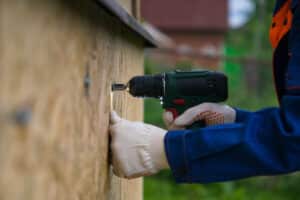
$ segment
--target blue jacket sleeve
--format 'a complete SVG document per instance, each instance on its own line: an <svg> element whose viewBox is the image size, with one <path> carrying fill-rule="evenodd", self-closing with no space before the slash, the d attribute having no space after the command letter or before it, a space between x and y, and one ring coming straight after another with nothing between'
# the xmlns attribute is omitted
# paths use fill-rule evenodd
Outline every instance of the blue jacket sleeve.
<svg viewBox="0 0 300 200"><path fill-rule="evenodd" d="M252 113L240 110L237 110L237 123L209 127L197 130L169 131L165 138L165 148L168 160L173 174L177 182L193 182L204 183L233 180L252 176L265 175L272 175L286 173L296 171L300 169L300 96L295 96L290 95L282 97L282 108L271 108Z"/></svg>

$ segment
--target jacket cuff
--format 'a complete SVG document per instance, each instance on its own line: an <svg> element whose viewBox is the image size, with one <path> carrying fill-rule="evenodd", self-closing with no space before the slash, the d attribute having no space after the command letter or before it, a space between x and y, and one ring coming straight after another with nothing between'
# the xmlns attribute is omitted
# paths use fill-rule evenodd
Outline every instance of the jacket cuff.
<svg viewBox="0 0 300 200"><path fill-rule="evenodd" d="M181 131L168 131L164 139L165 146L165 150L168 162L172 172L173 176L178 183L183 182L187 182L186 177L188 170L187 162L187 158L185 157L186 153L185 140L186 131L185 131L179 130Z"/></svg>
<svg viewBox="0 0 300 200"><path fill-rule="evenodd" d="M236 112L236 118L235 122L238 123L245 122L249 116L252 112L246 111L247 110L243 110L236 108L234 108Z"/></svg>

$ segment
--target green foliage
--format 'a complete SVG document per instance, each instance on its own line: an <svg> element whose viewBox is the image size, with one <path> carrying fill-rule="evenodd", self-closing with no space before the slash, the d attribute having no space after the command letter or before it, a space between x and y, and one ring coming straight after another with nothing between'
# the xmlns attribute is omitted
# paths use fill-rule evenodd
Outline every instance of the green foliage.
<svg viewBox="0 0 300 200"><path fill-rule="evenodd" d="M292 175L284 176L273 178L275 177L260 177L232 182L208 184L203 185L199 184L176 184L172 179L164 179L160 177L161 175L145 178L145 192L144 190L145 200L155 200L159 199L166 200L187 200L194 199L217 200L270 200L268 199L277 200L289 199L294 200L298 199L298 193L299 175Z"/></svg>
<svg viewBox="0 0 300 200"><path fill-rule="evenodd" d="M154 99L145 99L144 103L145 107L145 112L144 121L147 123L154 124L161 127L165 126L163 125L162 116L161 118L163 111L162 106L159 101L160 100Z"/></svg>
<svg viewBox="0 0 300 200"><path fill-rule="evenodd" d="M229 97L226 103L232 106L254 111L260 109L264 107L268 107L277 106L277 99L274 85L273 80L273 73L271 67L261 66L258 69L258 80L257 87L254 91L249 89L245 80L247 75L245 71L244 66L240 64L232 63L227 62L225 66L224 70L228 77L229 93Z"/></svg>

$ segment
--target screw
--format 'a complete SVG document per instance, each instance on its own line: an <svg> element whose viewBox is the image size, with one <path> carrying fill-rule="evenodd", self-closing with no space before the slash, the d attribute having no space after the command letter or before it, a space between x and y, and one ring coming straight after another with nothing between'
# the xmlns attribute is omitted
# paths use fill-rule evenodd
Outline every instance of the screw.
<svg viewBox="0 0 300 200"><path fill-rule="evenodd" d="M87 72L84 79L84 83L85 95L88 96L89 96L89 90L91 83L91 79L89 73L90 72Z"/></svg>
<svg viewBox="0 0 300 200"><path fill-rule="evenodd" d="M13 117L15 122L16 123L21 126L26 126L31 121L32 117L32 113L30 109L28 108L23 108L15 112Z"/></svg>

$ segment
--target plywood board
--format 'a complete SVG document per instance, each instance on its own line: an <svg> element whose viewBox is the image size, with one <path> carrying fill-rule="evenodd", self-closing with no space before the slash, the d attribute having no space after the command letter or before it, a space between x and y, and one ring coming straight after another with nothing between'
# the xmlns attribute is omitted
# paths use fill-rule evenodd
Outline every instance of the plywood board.
<svg viewBox="0 0 300 200"><path fill-rule="evenodd" d="M113 176L110 172L108 150L108 131L110 106L110 86L113 81L126 81L133 75L142 74L143 56L143 42L125 28L116 20L112 18L90 1L34 0L0 0L0 172L0 199L9 200L86 199L135 200L142 199L142 179L132 181L122 180ZM124 93L116 95L114 106L117 111L124 117L131 120L142 120L142 100L135 99Z"/></svg>

